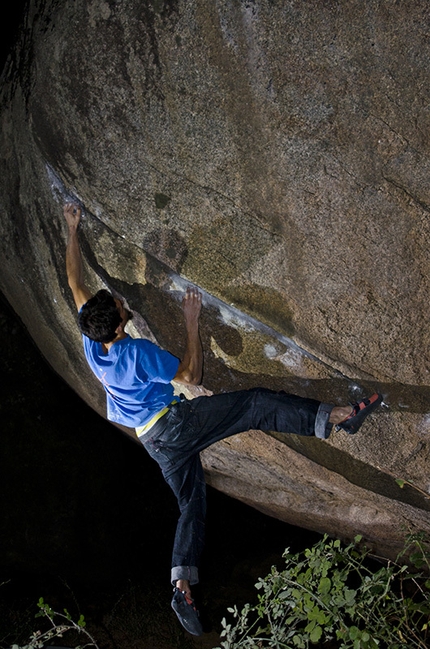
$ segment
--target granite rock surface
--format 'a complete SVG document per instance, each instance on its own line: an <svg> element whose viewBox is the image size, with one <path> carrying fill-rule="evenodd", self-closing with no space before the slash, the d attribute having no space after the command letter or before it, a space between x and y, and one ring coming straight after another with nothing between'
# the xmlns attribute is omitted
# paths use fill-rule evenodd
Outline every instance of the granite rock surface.
<svg viewBox="0 0 430 649"><path fill-rule="evenodd" d="M62 202L79 200L85 211L80 233L88 284L93 291L105 286L126 300L135 315L130 334L148 336L180 357L184 349L179 300L187 284L198 285L203 292L202 338L205 350L204 388L215 392L259 386L285 390L341 404L378 389L390 407L373 415L355 438L335 432L327 442L253 432L218 444L202 454L209 483L283 520L349 539L359 532L379 551L392 556L401 545L406 529L429 529L430 378L428 308L430 258L429 127L430 8L424 0L406 0L395 4L360 0L332 3L256 0L179 1L31 0L19 42L3 70L1 97L1 156L0 287L51 364L95 410L104 413L104 394L86 366L64 267L65 230Z"/></svg>

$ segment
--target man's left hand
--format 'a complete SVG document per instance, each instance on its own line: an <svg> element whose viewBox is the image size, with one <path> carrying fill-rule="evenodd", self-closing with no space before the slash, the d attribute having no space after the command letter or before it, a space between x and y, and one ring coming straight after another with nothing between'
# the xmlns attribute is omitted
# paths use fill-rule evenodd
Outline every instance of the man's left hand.
<svg viewBox="0 0 430 649"><path fill-rule="evenodd" d="M63 208L64 216L69 227L70 228L76 229L80 222L82 213L81 208L77 205L73 203L66 203Z"/></svg>

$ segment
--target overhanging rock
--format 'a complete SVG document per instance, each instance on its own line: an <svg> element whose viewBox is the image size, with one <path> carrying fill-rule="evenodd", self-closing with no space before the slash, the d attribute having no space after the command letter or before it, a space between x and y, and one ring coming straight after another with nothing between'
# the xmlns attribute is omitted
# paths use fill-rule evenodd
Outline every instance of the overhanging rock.
<svg viewBox="0 0 430 649"><path fill-rule="evenodd" d="M203 454L209 482L274 516L349 539L358 532L387 555L395 553L408 529L429 529L429 451L430 417L428 297L430 290L429 103L430 10L426 1L402 2L393 12L384 5L349 0L340 6L328 3L188 1L142 3L138 0L41 2L32 0L17 49L8 62L2 75L1 194L0 247L3 261L0 287L53 367L97 410L104 413L104 394L86 366L64 267L65 228L60 204L71 195L86 209L80 234L90 289L106 286L126 299L135 316L132 334L148 336L180 357L184 346L179 296L189 282L204 291L202 334L205 351L205 388L214 391L261 386L290 391L341 404L377 388L391 407L374 415L355 438L334 433L328 442L250 433L221 443Z"/></svg>

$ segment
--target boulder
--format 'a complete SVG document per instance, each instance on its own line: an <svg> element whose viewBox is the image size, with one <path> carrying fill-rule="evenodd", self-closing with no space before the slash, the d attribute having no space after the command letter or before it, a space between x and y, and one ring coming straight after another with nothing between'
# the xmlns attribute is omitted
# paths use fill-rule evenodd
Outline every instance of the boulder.
<svg viewBox="0 0 430 649"><path fill-rule="evenodd" d="M359 533L386 557L395 555L408 531L430 530L429 460L430 418L428 296L430 292L429 104L430 8L425 0L409 0L394 5L347 0L340 4L261 0L152 0L144 3L138 0L31 0L18 43L3 69L1 97L1 199L0 248L3 261L0 288L21 318L50 364L97 412L105 413L104 393L86 365L64 266L66 228L61 209L64 200L78 200L85 210L80 232L88 286L94 291L105 286L124 299L135 314L130 334L149 337L180 357L185 342L179 303L186 285L197 285L203 292L202 338L205 351L204 388L214 392L261 386L280 389L341 404L378 389L390 408L374 413L356 437L334 432L328 441L253 432L219 443L202 454L209 483L280 519L348 539Z"/></svg>

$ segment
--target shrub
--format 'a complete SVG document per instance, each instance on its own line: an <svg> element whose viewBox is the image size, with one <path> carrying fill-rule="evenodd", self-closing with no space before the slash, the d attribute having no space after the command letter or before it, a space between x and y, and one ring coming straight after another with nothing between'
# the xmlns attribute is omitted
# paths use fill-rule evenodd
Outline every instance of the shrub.
<svg viewBox="0 0 430 649"><path fill-rule="evenodd" d="M408 536L402 557L409 556L409 566L402 562L372 563L367 549L358 547L362 537L356 537L355 542L343 547L339 540L330 540L326 536L312 548L292 556L287 549L284 555L286 567L282 572L273 566L269 575L257 581L258 603L253 606L246 604L240 612L236 606L228 609L234 619L233 623L222 620L221 649L253 648L306 649L316 644L345 649L424 649L428 647L428 631L430 623L430 581L423 572L417 573L416 569L429 571L429 556L422 535Z"/></svg>
<svg viewBox="0 0 430 649"><path fill-rule="evenodd" d="M91 647L98 649L96 642L85 628L86 624L82 614L77 622L73 621L71 616L66 609L62 613L52 610L50 606L44 602L43 598L40 598L38 604L40 610L36 617L44 617L49 623L49 629L43 632L39 631L34 632L26 645L20 646L13 644L11 649L43 649L45 643L50 641L55 638L62 638L64 634L72 631L84 637L84 644L76 647L76 649L84 649Z"/></svg>

